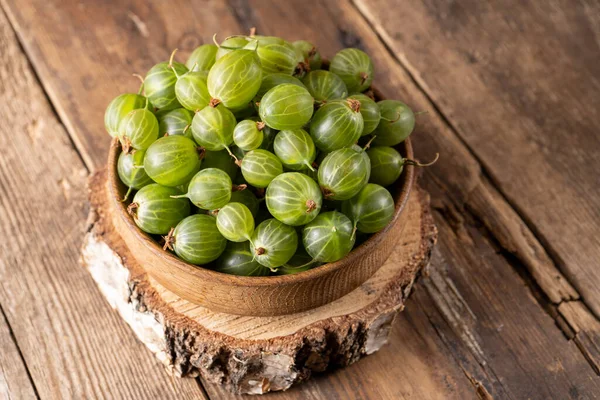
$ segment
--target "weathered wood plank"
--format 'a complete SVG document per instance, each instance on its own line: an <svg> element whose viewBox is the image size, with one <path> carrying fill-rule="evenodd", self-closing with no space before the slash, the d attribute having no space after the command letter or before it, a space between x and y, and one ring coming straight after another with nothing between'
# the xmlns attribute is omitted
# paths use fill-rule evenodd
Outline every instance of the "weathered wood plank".
<svg viewBox="0 0 600 400"><path fill-rule="evenodd" d="M0 398L11 399L33 399L37 397L34 387L22 358L20 354L2 310L0 310Z"/></svg>
<svg viewBox="0 0 600 400"><path fill-rule="evenodd" d="M408 3L400 7L388 0L353 0L358 7L418 83L436 103L455 130L479 159L503 194L533 229L560 268L596 315L600 317L600 269L596 268L600 254L600 240L597 234L600 223L600 187L596 173L600 165L600 142L598 134L600 115L597 104L600 87L600 25L596 22L600 7L597 2L573 1L530 2L429 1Z"/></svg>
<svg viewBox="0 0 600 400"><path fill-rule="evenodd" d="M40 396L44 398L120 398L135 399L162 398L202 398L203 392L194 381L173 380L134 337L123 322L105 303L88 273L78 264L79 244L84 233L87 208L85 201L85 180L87 171L70 142L68 135L55 116L20 47L4 13L0 10L0 101L4 105L0 109L0 149L0 237L0 302ZM9 336L0 332L0 364L4 370L5 360L13 359L7 373L10 394L20 389L26 398L32 384L24 380L19 388L12 387L13 375L23 369L16 360Z"/></svg>
<svg viewBox="0 0 600 400"><path fill-rule="evenodd" d="M307 38L319 44L329 57L342 46L361 46L374 56L379 69L378 82L386 82L384 92L391 97L398 97L398 93L416 109L430 110L430 116L419 120L419 130L414 134L423 159L440 149L445 150L442 161L426 173L428 186L433 190L444 231L442 256L450 261L451 273L438 279L446 285L426 284L428 295L419 297L418 303L427 316L427 323L421 313L416 323L432 326L437 334L433 351L445 347L464 371L465 376L481 396L487 391L502 398L523 396L542 397L547 394L592 393L597 390L597 379L573 344L566 341L551 319L528 293L522 280L506 260L482 234L477 223L462 215L468 209L481 209L484 201L469 201L472 191L481 189L481 197L500 204L488 204L490 221L512 233L503 235L507 242L517 233L514 252L523 259L530 253L530 264L539 268L550 293L559 301L578 297L552 263L545 263L547 255L538 256L534 249L540 249L539 243L529 244L533 235L482 173L479 163L433 108L429 101L389 54L354 8L345 3L316 3L310 6L311 18L297 18L307 12L306 2L271 2L233 2L235 13L231 16L219 5L211 3L206 13L214 12L222 20L220 29L209 21L205 25L195 24L191 16L181 15L182 3L175 2L153 13L148 12L148 7L158 7L153 3L132 5L129 11L139 17L136 24L121 21L97 8L93 17L70 9L71 19L65 18L61 10L36 16L34 7L44 9L45 5L11 7L24 43L62 116L68 118L77 142L100 143L96 146L82 147L90 160L104 161L103 152L109 144L100 124L103 107L115 94L116 83L109 89L96 87L89 89L72 77L82 77L81 71L100 70L97 76L110 75L123 82L128 63L139 60L142 71L156 61L164 59L172 48L190 42L199 42L198 38L208 39L213 32L222 32L222 36L240 32L239 25L232 21L234 15L245 30L254 24L264 33L284 35L290 39ZM84 28L94 33L86 35L102 55L110 48L112 58L105 62L92 62L90 54L46 36L58 28L66 31ZM348 375L342 383L323 383L337 390L342 385L367 385L376 376L386 373L390 366L377 364L364 372L361 362L355 366L362 374ZM96 125L79 122L73 104L85 101L93 111L86 111ZM93 38L104 30L127 38L127 45ZM435 370L456 371L456 366L425 363L427 377L435 376ZM398 390L411 384L391 379L387 390ZM151 26L158 41L143 36L144 30L135 26ZM67 54L72 65L59 64L58 53ZM497 216L492 210L508 207L508 212ZM417 375L407 375L407 381L419 382ZM315 393L303 387L301 393L310 397ZM555 360L559 360L563 368L553 368ZM122 28L128 26L135 30L133 35ZM547 274L557 274L558 279L548 279ZM502 307L513 307L508 314ZM490 277L481 276L483 269ZM457 380L463 389L464 381ZM436 388L444 388L436 381ZM136 86L132 81L129 91Z"/></svg>

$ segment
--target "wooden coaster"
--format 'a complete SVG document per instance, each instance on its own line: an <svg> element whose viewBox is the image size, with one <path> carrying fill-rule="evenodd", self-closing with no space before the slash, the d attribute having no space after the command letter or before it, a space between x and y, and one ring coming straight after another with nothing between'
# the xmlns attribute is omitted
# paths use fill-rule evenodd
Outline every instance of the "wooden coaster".
<svg viewBox="0 0 600 400"><path fill-rule="evenodd" d="M378 351L386 341L396 314L402 310L416 278L428 262L437 234L429 209L429 195L417 187L413 189L405 212L410 216L398 240L397 247L387 261L372 277L346 296L319 308L295 314L272 317L250 317L215 312L182 299L163 287L147 275L124 244L106 214L105 188L106 172L101 170L90 178L91 201L90 226L82 247L82 262L89 270L104 296L132 328L140 339L172 373L178 376L202 376L210 381L221 384L235 393L261 394L270 391L285 390L295 383L308 379L312 373L352 364L362 356Z"/></svg>

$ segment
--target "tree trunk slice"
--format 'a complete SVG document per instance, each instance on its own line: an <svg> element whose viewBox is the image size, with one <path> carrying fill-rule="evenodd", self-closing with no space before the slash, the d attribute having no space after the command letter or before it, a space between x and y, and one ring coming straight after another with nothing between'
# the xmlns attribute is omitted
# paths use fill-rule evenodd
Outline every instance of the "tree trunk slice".
<svg viewBox="0 0 600 400"><path fill-rule="evenodd" d="M437 234L429 208L429 195L418 187L414 188L405 211L409 217L396 248L388 260L372 277L346 296L324 306L301 313L272 317L247 317L215 312L181 299L148 276L129 251L112 225L110 217L105 214L107 209L105 190L106 171L99 171L90 178L90 224L82 249L82 260L111 306L117 310L141 340L174 375L195 377L199 375L236 393L258 394L287 389L293 384L308 379L312 373L352 364L362 356L376 352L385 344L397 312L401 311L415 281L421 271L428 263Z"/></svg>

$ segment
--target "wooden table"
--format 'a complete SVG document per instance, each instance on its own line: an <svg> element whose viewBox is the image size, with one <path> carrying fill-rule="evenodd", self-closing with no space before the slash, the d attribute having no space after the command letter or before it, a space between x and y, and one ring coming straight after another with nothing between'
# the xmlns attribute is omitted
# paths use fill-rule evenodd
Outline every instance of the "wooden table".
<svg viewBox="0 0 600 400"><path fill-rule="evenodd" d="M201 380L171 378L100 295L88 273L78 265L79 247L87 225L86 176L104 163L110 141L102 122L105 105L118 93L137 90L138 83L132 76L167 58L173 48L180 48L179 60L217 32L221 38L257 27L257 32L311 40L329 57L342 47L356 46L370 53L377 66L376 82L387 97L403 99L421 114L413 138L419 159L428 160L439 150L442 159L423 173L421 182L431 194L440 238L428 277L423 278L394 327L391 341L385 349L346 369L315 378L308 383L268 398L465 399L469 398L556 399L600 397L600 133L600 5L594 1L413 1L365 0L343 1L129 1L0 0L0 235L0 394L10 398L227 398L231 396Z"/></svg>

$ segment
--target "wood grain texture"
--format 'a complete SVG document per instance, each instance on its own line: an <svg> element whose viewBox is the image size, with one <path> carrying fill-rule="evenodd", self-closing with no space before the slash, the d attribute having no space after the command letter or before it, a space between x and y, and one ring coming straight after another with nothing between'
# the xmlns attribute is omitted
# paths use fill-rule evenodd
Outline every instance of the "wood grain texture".
<svg viewBox="0 0 600 400"><path fill-rule="evenodd" d="M0 235L4 238L0 243L0 303L40 396L44 398L201 398L203 391L192 381L173 381L103 301L88 273L78 263L78 247L85 230L87 207L85 200L85 183L87 171L70 142L67 134L52 111L19 46L4 13L0 11L0 52L3 56L0 65L0 117L3 122L0 128ZM6 356L12 359L6 377L12 380L13 374L22 371L7 343L1 346L0 364L5 365ZM18 387L9 387L11 394L21 391L26 396L32 385L26 380ZM2 344L11 338L2 335Z"/></svg>
<svg viewBox="0 0 600 400"><path fill-rule="evenodd" d="M84 240L82 259L105 296L143 341L169 369L179 376L201 376L236 393L262 394L271 391L287 390L293 384L307 380L312 374L352 364L364 356L378 351L386 342L394 319L404 304L420 271L427 263L437 236L429 209L429 197L416 186L403 211L408 221L397 234L394 252L375 274L350 293L323 306L308 311L279 316L242 316L223 313L204 308L179 297L162 286L151 277L137 256L123 239L123 228L115 222L111 193L107 183L112 178L105 170L92 176L90 183L93 227ZM247 297L247 301L260 302L259 292Z"/></svg>
<svg viewBox="0 0 600 400"><path fill-rule="evenodd" d="M4 315L0 309L0 398L9 399L34 399L37 395L35 388L14 339Z"/></svg>
<svg viewBox="0 0 600 400"><path fill-rule="evenodd" d="M427 1L404 7L394 7L392 2L384 0L354 0L359 8L419 84L433 100L460 137L480 161L495 184L528 224L550 253L555 262L596 315L600 317L600 269L591 267L600 259L600 239L597 234L600 223L600 187L597 176L600 160L598 93L600 86L600 26L597 22L600 5L583 1L520 2L512 1L499 3Z"/></svg>
<svg viewBox="0 0 600 400"><path fill-rule="evenodd" d="M441 276L442 286L425 283L426 293L413 298L423 312L414 319L438 335L430 337L436 346L422 350L424 354L444 348L456 364L450 364L447 357L423 365L425 377L436 377L434 388L445 389L437 371L455 371L458 365L475 394L483 396L486 391L498 398L541 397L549 393L562 397L592 397L597 390L597 380L574 345L555 327L552 319L529 294L527 284L514 270L525 267L550 299L556 304L578 298L578 294L564 277L540 244L547 242L528 220L526 224L512 206L495 186L496 179L487 175L488 166L478 153L474 155L427 97L388 51L354 7L344 2L243 2L231 2L232 15L220 3L194 3L194 13L203 4L209 5L201 15L191 15L186 2L171 2L163 8L159 3L133 2L126 11L140 20L136 23L115 11L119 6L102 8L86 5L66 11L56 3L40 1L9 7L27 50L59 111L87 160L95 159L102 165L109 143L101 131L103 107L119 91L136 90L136 83L125 84L129 72L139 72L149 68L152 63L166 58L173 47L189 50L202 40L208 40L213 33L234 34L255 25L265 34L281 34L290 39L304 38L315 41L328 57L344 46L360 46L372 55L378 68L376 81L386 82L385 96L403 98L416 110L426 110L430 113L419 118L414 136L417 158L426 159L443 149L441 162L425 172L423 181L432 193L439 223L444 223L442 242L458 241L442 246L440 253L447 260L449 273ZM379 376L386 376L390 364L402 362L390 354L387 365L370 364L370 370L363 370L362 363L355 364L353 374L339 373L335 384L319 383L319 388L302 390L296 395L317 398L330 388L329 397L351 395L354 387L367 385ZM385 382L392 393L401 393L401 387L419 386L417 375L407 373L406 380L390 379ZM59 41L64 32L80 32L86 34L80 41ZM98 49L99 58L82 50L82 40ZM503 234L489 239L487 227L500 227ZM484 270L496 279L501 275L505 280L499 281L486 277L480 267L482 260L489 262ZM112 76L111 85L99 85L103 76ZM91 81L80 72L97 71ZM450 391L435 396L431 390L429 397L452 397ZM149 38L139 26L153 27ZM476 96L472 101L483 104L486 96ZM477 129L486 124L477 114ZM309 10L311 18L298 18ZM60 55L69 58L69 63L62 63ZM91 89L81 82L95 82ZM500 306L513 307L507 314ZM91 105L84 109L75 105L84 103ZM95 143L99 145L84 147L83 143ZM522 134L533 142L538 138ZM506 179L514 179L512 169ZM429 51L427 42L420 49ZM504 257L509 252L517 258ZM410 334L419 336L420 329ZM462 108L470 113L474 108Z"/></svg>

